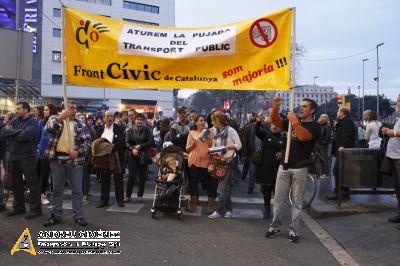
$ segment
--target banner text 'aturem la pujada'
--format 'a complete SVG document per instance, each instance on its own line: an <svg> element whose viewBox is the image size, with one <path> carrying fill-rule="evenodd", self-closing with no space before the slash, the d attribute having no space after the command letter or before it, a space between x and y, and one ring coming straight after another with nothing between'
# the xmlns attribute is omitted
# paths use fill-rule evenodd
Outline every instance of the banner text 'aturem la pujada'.
<svg viewBox="0 0 400 266"><path fill-rule="evenodd" d="M293 10L289 8L278 11L264 17L220 26L201 28L172 28L140 25L89 13L67 7L65 11L66 83L73 85L131 89L138 88L185 88L208 89L259 90L288 90L290 86L290 53Z"/></svg>

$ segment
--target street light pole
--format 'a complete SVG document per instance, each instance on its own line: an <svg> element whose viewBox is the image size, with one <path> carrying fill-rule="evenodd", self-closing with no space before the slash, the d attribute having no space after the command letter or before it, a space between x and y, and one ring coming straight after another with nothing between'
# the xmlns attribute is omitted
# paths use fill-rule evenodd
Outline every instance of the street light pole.
<svg viewBox="0 0 400 266"><path fill-rule="evenodd" d="M313 77L314 81L314 87L313 85L314 89L315 91L316 82L315 81L318 77L319 79L319 76L315 76Z"/></svg>
<svg viewBox="0 0 400 266"><path fill-rule="evenodd" d="M385 43L379 43L379 45L378 43L376 47L377 53L377 75L376 79L377 85L377 114L379 118L379 68L380 70L379 61L379 55L378 50L379 46L381 46Z"/></svg>
<svg viewBox="0 0 400 266"><path fill-rule="evenodd" d="M364 72L365 74L364 69L365 69L364 67L364 63L370 59L368 58L362 60L363 64L363 82L362 95L363 99L362 97L362 112L366 111L365 110L364 99L364 94L365 82L364 80L365 76Z"/></svg>
<svg viewBox="0 0 400 266"><path fill-rule="evenodd" d="M361 119L360 108L360 86L358 86L358 114L360 119Z"/></svg>
<svg viewBox="0 0 400 266"><path fill-rule="evenodd" d="M313 77L314 81L313 85L314 91L315 92L316 85L316 81L315 81L318 77L319 79L319 76L315 76ZM326 99L325 101L325 114L326 112Z"/></svg>

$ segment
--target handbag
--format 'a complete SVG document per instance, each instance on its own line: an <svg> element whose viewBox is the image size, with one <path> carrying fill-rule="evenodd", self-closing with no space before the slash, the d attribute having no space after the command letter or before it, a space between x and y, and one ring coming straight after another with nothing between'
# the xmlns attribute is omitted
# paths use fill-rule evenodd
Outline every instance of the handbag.
<svg viewBox="0 0 400 266"><path fill-rule="evenodd" d="M12 183L11 176L9 172L5 172L2 179L3 185L3 189L10 191L12 187Z"/></svg>
<svg viewBox="0 0 400 266"><path fill-rule="evenodd" d="M259 165L262 163L263 149L263 144L259 144L257 148L253 155L250 159L254 164Z"/></svg>
<svg viewBox="0 0 400 266"><path fill-rule="evenodd" d="M231 166L231 162L233 158L225 158L221 155L217 154L212 154L210 160L210 162L208 166L208 172L212 177L216 179L220 182L224 180L228 173Z"/></svg>

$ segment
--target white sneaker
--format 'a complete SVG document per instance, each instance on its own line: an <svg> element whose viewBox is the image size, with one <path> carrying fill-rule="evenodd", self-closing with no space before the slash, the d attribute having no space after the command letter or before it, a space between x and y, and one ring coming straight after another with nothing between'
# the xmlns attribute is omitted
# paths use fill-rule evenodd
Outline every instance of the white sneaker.
<svg viewBox="0 0 400 266"><path fill-rule="evenodd" d="M207 216L212 219L218 218L222 218L223 216L217 212L215 210L211 215Z"/></svg>
<svg viewBox="0 0 400 266"><path fill-rule="evenodd" d="M86 194L83 198L84 201L87 202L89 201L89 196L87 195Z"/></svg>
<svg viewBox="0 0 400 266"><path fill-rule="evenodd" d="M320 179L329 179L329 176L324 174L320 176Z"/></svg>
<svg viewBox="0 0 400 266"><path fill-rule="evenodd" d="M232 218L233 214L231 211L227 211L224 216L224 218Z"/></svg>
<svg viewBox="0 0 400 266"><path fill-rule="evenodd" d="M42 205L46 205L50 204L50 202L45 195L46 194L41 194L41 203Z"/></svg>

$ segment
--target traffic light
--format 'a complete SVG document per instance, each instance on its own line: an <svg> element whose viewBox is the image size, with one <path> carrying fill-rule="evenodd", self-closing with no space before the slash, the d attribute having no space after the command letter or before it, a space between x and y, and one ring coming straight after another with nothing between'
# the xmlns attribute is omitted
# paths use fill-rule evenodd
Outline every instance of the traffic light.
<svg viewBox="0 0 400 266"><path fill-rule="evenodd" d="M338 107L345 106L345 96L343 95L337 95L337 105Z"/></svg>

